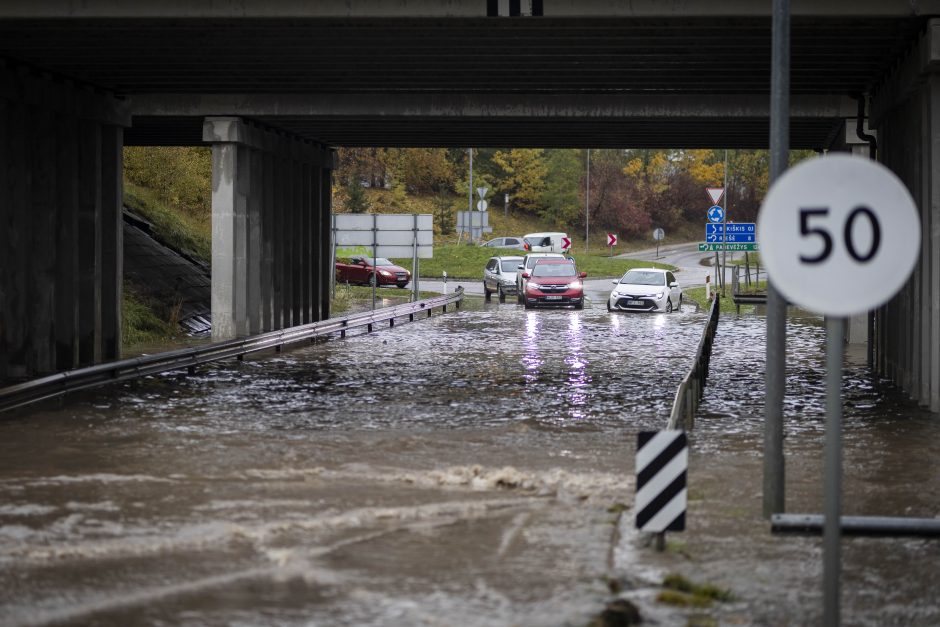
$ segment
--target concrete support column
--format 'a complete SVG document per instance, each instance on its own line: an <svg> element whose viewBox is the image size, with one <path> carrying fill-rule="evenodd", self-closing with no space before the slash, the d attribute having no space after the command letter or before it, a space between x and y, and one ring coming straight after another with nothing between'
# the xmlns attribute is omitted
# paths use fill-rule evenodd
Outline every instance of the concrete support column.
<svg viewBox="0 0 940 627"><path fill-rule="evenodd" d="M319 211L320 220L319 241L321 245L319 250L321 269L319 291L319 320L329 319L331 313L330 309L331 297L330 285L335 270L333 263L331 248L333 244L331 227L332 203L332 172L336 167L337 158L335 151L323 151L324 160L315 175L320 179L317 187L319 196L317 204Z"/></svg>
<svg viewBox="0 0 940 627"><path fill-rule="evenodd" d="M123 128L131 123L126 104L99 92L26 70L0 68L0 269L0 384L120 357L121 344L122 252L121 212Z"/></svg>
<svg viewBox="0 0 940 627"><path fill-rule="evenodd" d="M940 18L930 20L919 42L905 59L874 93L873 106L881 144L880 158L908 187L919 209L921 220L921 254L909 281L899 294L876 313L876 362L879 373L895 382L921 403L934 411L940 411Z"/></svg>
<svg viewBox="0 0 940 627"><path fill-rule="evenodd" d="M828 148L830 152L846 152L864 158L869 158L870 151L868 142L857 134L857 118L849 118L844 122L842 131L834 139ZM847 344L867 345L869 341L868 332L868 326L869 313L849 317L845 332ZM877 134L869 129L866 121L863 127L864 133L876 136Z"/></svg>
<svg viewBox="0 0 940 627"><path fill-rule="evenodd" d="M330 244L313 227L322 223L320 190L315 188L311 172L315 170L318 183L323 149L307 141L233 117L213 117L205 119L203 137L213 145L213 193L212 292L213 340L223 340L312 322L319 311L317 278L321 271L322 250Z"/></svg>

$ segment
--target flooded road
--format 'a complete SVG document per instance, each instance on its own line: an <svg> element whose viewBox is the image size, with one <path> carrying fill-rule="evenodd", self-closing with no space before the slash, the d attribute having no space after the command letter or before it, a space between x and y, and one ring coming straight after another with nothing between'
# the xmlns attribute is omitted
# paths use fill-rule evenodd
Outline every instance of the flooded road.
<svg viewBox="0 0 940 627"><path fill-rule="evenodd" d="M212 365L193 376L170 375L74 396L63 407L36 409L0 422L0 624L156 625L585 625L611 598L612 580L637 602L650 624L685 624L688 612L658 605L653 598L662 573L676 571L731 587L737 600L712 610L723 621L741 624L799 624L817 617L818 538L772 538L759 516L763 319L727 317L719 327L712 388L723 396L705 402L692 439L689 528L662 556L637 546L628 505L632 504L635 433L664 426L676 387L689 367L705 317L688 309L669 315L609 315L598 300L583 311L535 311L468 298L460 312L256 359ZM909 419L910 407L897 404L892 423L882 423L886 392L850 368L850 393L860 413L847 415L847 469L846 512L937 515L937 460L937 417ZM795 507L816 512L812 488L820 478L823 382L820 321L811 319L792 325L790 388L803 394L789 401L788 448ZM879 553L846 551L869 607L880 603L877 591L893 581L891 603L915 609L888 613L899 624L928 624L938 614L925 592L938 563L936 546L920 541L879 540L894 560L869 564ZM911 473L920 484L898 494L868 481L879 474L872 463ZM895 432L897 456L872 454L873 440ZM905 462L907 444L926 456L926 462ZM907 586L906 562L921 583ZM772 589L774 577L786 583L785 591ZM896 513L899 501L913 509Z"/></svg>

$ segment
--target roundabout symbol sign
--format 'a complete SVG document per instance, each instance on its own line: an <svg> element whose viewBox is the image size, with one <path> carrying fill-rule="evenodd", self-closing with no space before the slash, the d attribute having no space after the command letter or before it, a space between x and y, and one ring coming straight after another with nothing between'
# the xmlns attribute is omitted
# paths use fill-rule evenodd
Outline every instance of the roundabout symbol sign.
<svg viewBox="0 0 940 627"><path fill-rule="evenodd" d="M886 302L904 285L920 253L920 222L914 202L904 184L887 168L868 159L838 154L806 161L787 171L772 187L761 208L758 218L758 230L762 235L761 254L773 284L789 301L807 309L833 316L849 316L866 312Z"/></svg>

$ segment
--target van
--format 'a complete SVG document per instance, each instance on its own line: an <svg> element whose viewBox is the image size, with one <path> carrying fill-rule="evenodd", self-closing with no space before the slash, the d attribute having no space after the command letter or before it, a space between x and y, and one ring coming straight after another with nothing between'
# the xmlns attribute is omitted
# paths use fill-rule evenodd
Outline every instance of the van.
<svg viewBox="0 0 940 627"><path fill-rule="evenodd" d="M562 247L562 239L568 237L566 233L560 232L543 232L541 233L531 233L523 236L523 248L528 252L547 252L564 253L568 251Z"/></svg>

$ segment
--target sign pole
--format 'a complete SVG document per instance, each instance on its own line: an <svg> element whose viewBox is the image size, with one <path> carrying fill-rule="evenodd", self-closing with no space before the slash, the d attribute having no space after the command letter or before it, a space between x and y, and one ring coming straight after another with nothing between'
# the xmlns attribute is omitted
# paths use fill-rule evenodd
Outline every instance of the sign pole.
<svg viewBox="0 0 940 627"><path fill-rule="evenodd" d="M377 225L377 214L373 214L372 252L373 252L372 258L373 264L372 289L372 309L375 310L376 306L377 273L377 257L376 252L378 232Z"/></svg>
<svg viewBox="0 0 940 627"><path fill-rule="evenodd" d="M419 300L418 287L418 258L417 254L418 236L418 215L414 213L413 240L413 258L412 279L413 301Z"/></svg>
<svg viewBox="0 0 940 627"><path fill-rule="evenodd" d="M844 318L826 316L827 363L826 402L827 411L825 433L824 460L824 499L823 568L824 626L838 626L840 622L841 514L842 457L841 438L841 390L843 366L843 350Z"/></svg>
<svg viewBox="0 0 940 627"><path fill-rule="evenodd" d="M726 148L724 154L724 210L722 224L723 232L722 241L727 244L727 219L729 211L729 205L727 191L728 169L728 153ZM725 274L727 263L727 247L724 247L722 254L722 297L726 297L725 282Z"/></svg>
<svg viewBox="0 0 940 627"><path fill-rule="evenodd" d="M772 514L785 512L785 462L783 452L783 402L785 383L786 323L787 303L774 287L768 274L767 290L766 325L765 414L763 488L763 516L769 519ZM789 146L790 33L790 0L773 0L772 20L771 100L770 161L770 179L771 185L784 174L788 164Z"/></svg>

